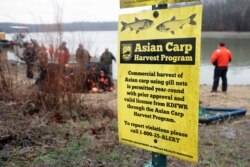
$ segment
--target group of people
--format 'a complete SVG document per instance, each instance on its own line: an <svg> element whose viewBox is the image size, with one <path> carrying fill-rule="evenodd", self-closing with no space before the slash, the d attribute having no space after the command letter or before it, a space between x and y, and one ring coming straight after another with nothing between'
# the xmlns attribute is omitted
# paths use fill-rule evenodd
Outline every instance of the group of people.
<svg viewBox="0 0 250 167"><path fill-rule="evenodd" d="M114 90L114 85L112 81L112 80L109 75L105 74L106 73L102 70L104 69L98 70L98 69L95 65L93 66L91 66L90 70L87 76L86 85L85 89L84 90L89 93L100 93L108 91L110 92Z"/></svg>
<svg viewBox="0 0 250 167"><path fill-rule="evenodd" d="M85 70L89 72L86 83L86 88L88 92L96 92L111 91L115 88L112 82L112 61L116 61L115 56L106 48L102 54L100 58L100 63L97 68L97 66L90 63L91 56L87 49L85 49L83 44L79 44L75 54L76 60L78 66L81 70ZM34 78L33 69L36 64L41 71L42 76L44 76L46 71L46 67L48 64L48 54L52 58L56 58L57 62L60 66L64 66L69 63L70 55L69 50L66 45L66 42L62 42L60 46L55 50L52 44L50 44L48 51L44 44L39 45L37 41L33 39L28 43L25 43L24 46L23 58L27 65L26 74L28 78ZM214 70L213 81L211 92L217 92L220 80L222 80L222 92L227 92L228 87L227 76L228 69L229 65L233 58L232 52L227 48L225 42L220 42L217 49L213 52L210 59L211 63L215 66ZM38 64L34 63L38 60ZM39 78L41 81L41 77Z"/></svg>
<svg viewBox="0 0 250 167"><path fill-rule="evenodd" d="M106 48L104 52L102 53L99 64L91 64L90 62L91 56L89 52L84 48L83 44L79 44L79 46L76 52L76 59L77 63L81 70L82 69L88 71L87 79L86 84L85 90L89 93L101 93L107 91L113 91L114 89L114 85L111 78L112 74L112 60L116 61L116 59L112 53Z"/></svg>
<svg viewBox="0 0 250 167"><path fill-rule="evenodd" d="M104 52L102 53L99 64L90 64L90 59L91 57L89 53L84 47L81 43L76 52L76 60L79 66L84 69L88 71L88 74L86 84L86 89L88 93L101 93L107 91L113 91L114 89L114 85L111 78L112 74L112 60L116 61L116 59L112 53L106 48Z"/></svg>
<svg viewBox="0 0 250 167"><path fill-rule="evenodd" d="M88 50L84 48L84 44L80 44L76 51L75 56L77 64L77 68L81 71L85 71L88 73L87 80L85 84L88 92L98 92L111 91L114 89L114 85L112 82L112 60L116 61L115 56L106 48L102 54L100 58L100 62L96 64L93 64L90 62L91 56ZM63 69L68 67L69 61L71 56L69 50L66 45L66 42L62 42L60 46L55 50L52 44L50 45L48 51L44 44L39 45L36 40L32 40L26 44L24 50L23 54L23 58L26 63L27 67L26 71L26 75L29 79L34 77L33 70L34 72L34 66L37 65L41 71L39 76L37 82L43 80L46 73L46 68L48 64L48 55L51 58L55 58L57 63L59 67Z"/></svg>
<svg viewBox="0 0 250 167"><path fill-rule="evenodd" d="M38 58L39 62L37 65L38 65L40 69L45 68L46 64L47 66L48 60L45 46L42 43L41 47L36 40L30 39L32 40L28 43L25 43L24 46L23 58L27 66L26 69L26 75L27 77L32 79L34 76L34 67Z"/></svg>

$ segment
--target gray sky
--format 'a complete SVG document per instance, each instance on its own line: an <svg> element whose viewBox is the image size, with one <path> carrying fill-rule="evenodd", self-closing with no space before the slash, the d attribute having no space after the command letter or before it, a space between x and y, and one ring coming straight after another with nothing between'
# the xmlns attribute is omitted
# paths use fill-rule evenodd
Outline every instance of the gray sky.
<svg viewBox="0 0 250 167"><path fill-rule="evenodd" d="M118 15L126 13L133 13L141 10L141 8L125 9L120 9L119 4L121 0L0 0L0 22L6 22L29 23L39 24L42 23L54 23L58 21L58 17L55 17L62 11L62 15L61 21L69 23L69 22L84 21L118 21Z"/></svg>

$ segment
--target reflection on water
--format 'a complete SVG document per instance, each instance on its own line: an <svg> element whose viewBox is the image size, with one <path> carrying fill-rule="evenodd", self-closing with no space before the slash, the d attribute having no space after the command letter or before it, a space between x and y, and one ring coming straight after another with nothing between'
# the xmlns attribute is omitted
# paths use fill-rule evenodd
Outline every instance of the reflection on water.
<svg viewBox="0 0 250 167"><path fill-rule="evenodd" d="M202 44L201 63L204 64L210 64L209 60L212 53L217 47L218 43L222 41L223 42L225 43L228 48L232 51L233 55L233 60L231 64L231 66L250 66L250 61L249 57L250 49L250 33L212 33L214 34L208 33L203 33Z"/></svg>
<svg viewBox="0 0 250 167"><path fill-rule="evenodd" d="M240 66L232 66L231 68L230 66L227 74L228 82L229 85L246 85L250 84L250 66L238 67ZM201 66L200 79L200 84L206 84L211 85L213 82L213 77L214 67L211 65L203 65Z"/></svg>
<svg viewBox="0 0 250 167"><path fill-rule="evenodd" d="M210 32L202 32L201 55L201 62L200 83L212 85L214 67L210 63L210 57L213 51L216 49L219 42L223 41L232 52L233 54L233 60L230 65L228 73L228 80L229 84L239 85L242 84L250 84L250 44L250 33L234 33L216 32L218 33ZM85 47L89 50L92 56L99 57L107 46L111 52L113 52L116 57L118 57L116 53L117 53L118 37L117 31L97 31L99 32L91 31L86 32L64 32L64 39L68 44L69 49L73 55L79 43L84 43ZM53 33L48 37L42 33L31 33L31 37L37 39L39 43L42 42L47 46L51 40L56 42L57 34ZM117 79L117 64L113 61L113 73L114 79ZM9 37L13 34L7 34Z"/></svg>

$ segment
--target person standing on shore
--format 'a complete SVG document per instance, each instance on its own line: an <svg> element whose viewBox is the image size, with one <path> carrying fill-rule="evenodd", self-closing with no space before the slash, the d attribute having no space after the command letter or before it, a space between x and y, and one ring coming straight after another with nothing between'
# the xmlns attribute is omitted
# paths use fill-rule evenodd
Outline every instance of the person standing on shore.
<svg viewBox="0 0 250 167"><path fill-rule="evenodd" d="M210 60L213 65L215 66L213 80L213 84L211 92L217 92L217 89L219 85L219 81L221 77L222 79L222 91L225 92L227 91L228 84L227 81L227 73L229 64L232 60L232 54L230 50L226 48L225 43L221 42L220 41L218 48L215 50L211 56Z"/></svg>
<svg viewBox="0 0 250 167"><path fill-rule="evenodd" d="M84 48L83 44L79 44L79 46L76 52L76 60L81 69L85 69L90 62L90 57L91 59L90 53Z"/></svg>
<svg viewBox="0 0 250 167"><path fill-rule="evenodd" d="M54 48L53 44L50 44L49 47L49 54L51 59L54 58Z"/></svg>
<svg viewBox="0 0 250 167"><path fill-rule="evenodd" d="M104 68L105 73L111 75L112 77L112 61L113 59L116 63L116 58L114 56L108 49L107 47L103 53L102 53L100 61Z"/></svg>
<svg viewBox="0 0 250 167"><path fill-rule="evenodd" d="M34 44L31 42L29 43L28 43L24 50L23 55L24 60L27 66L26 69L26 77L32 79L34 76L33 71L35 62L37 57L35 56L37 56Z"/></svg>
<svg viewBox="0 0 250 167"><path fill-rule="evenodd" d="M58 49L57 49L55 53L55 57L58 59L58 63L59 65L63 65L63 66L69 62L70 54L68 48L66 46L66 42L62 42L62 43Z"/></svg>
<svg viewBox="0 0 250 167"><path fill-rule="evenodd" d="M47 73L48 62L48 58L47 49L43 43L42 43L40 47L37 55L38 63L39 71L39 75L35 82L35 84L36 84L43 83L41 82L45 79L46 71Z"/></svg>

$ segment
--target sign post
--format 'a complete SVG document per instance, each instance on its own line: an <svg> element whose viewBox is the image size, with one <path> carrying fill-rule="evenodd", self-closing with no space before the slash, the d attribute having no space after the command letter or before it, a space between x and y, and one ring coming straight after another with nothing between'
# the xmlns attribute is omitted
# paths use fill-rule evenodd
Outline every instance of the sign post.
<svg viewBox="0 0 250 167"><path fill-rule="evenodd" d="M152 165L150 166L155 167L167 167L167 156L162 154L158 154L158 153L153 152L151 153L152 155ZM168 4L161 4L157 5L158 6L154 5L152 6L152 10L166 9L168 8ZM151 167L149 166L144 166L147 167Z"/></svg>
<svg viewBox="0 0 250 167"><path fill-rule="evenodd" d="M152 152L152 163L153 167L167 167L167 157L164 155Z"/></svg>

